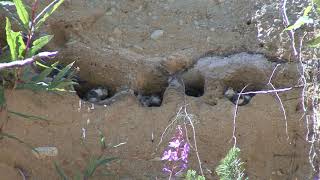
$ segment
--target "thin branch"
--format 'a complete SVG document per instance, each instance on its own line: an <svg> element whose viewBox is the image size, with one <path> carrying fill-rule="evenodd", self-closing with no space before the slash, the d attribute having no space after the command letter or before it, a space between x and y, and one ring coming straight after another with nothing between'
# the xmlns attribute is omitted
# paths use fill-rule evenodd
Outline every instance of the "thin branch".
<svg viewBox="0 0 320 180"><path fill-rule="evenodd" d="M302 101L302 103L303 111L306 112L306 107L305 96L307 88L307 81L305 75L305 66L303 65L302 58L302 49L303 41L306 35L306 33L304 33L304 34L300 41L299 46L299 63L297 67L301 79L303 84L303 89L301 93Z"/></svg>
<svg viewBox="0 0 320 180"><path fill-rule="evenodd" d="M158 144L159 147L162 142L165 135L167 131L178 119L181 115L182 109L184 107L180 107L179 111L177 112L175 117L173 121L172 119L172 122L166 127L161 136L160 140Z"/></svg>
<svg viewBox="0 0 320 180"><path fill-rule="evenodd" d="M234 147L236 147L237 141L236 134L235 136L236 130L236 122L238 107L239 101L243 91L250 85L248 84L243 88L242 89L238 95L238 96L235 109L233 119L233 128L232 139L234 139Z"/></svg>
<svg viewBox="0 0 320 180"><path fill-rule="evenodd" d="M192 145L189 138L188 131L187 127L186 118L184 118L184 122L185 120L184 124L185 132L186 136L184 136L188 138L186 138L188 143L192 149L195 149Z"/></svg>
<svg viewBox="0 0 320 180"><path fill-rule="evenodd" d="M197 144L196 135L194 124L192 121L192 119L189 114L187 110L187 106L188 106L187 102L187 98L185 93L183 94L184 98L184 112L185 118L187 118L192 128L193 135L194 145L193 149L195 150L198 162L201 175L204 176L203 169L202 170L202 165L200 157L198 150ZM181 81L184 91L182 92L185 92L186 88L185 84L182 78ZM188 143L189 141L189 139L187 135ZM188 144L192 145L191 144L191 143Z"/></svg>
<svg viewBox="0 0 320 180"><path fill-rule="evenodd" d="M300 75L299 81L302 81L303 87L301 94L301 99L302 103L303 111L304 112L302 117L305 117L306 121L307 132L306 137L306 141L310 143L309 156L309 162L314 171L319 173L319 169L315 169L315 158L319 159L318 158L319 144L319 130L318 126L319 120L319 96L318 98L319 87L318 83L319 81L318 76L319 64L317 59L316 65L307 63L305 65L303 62L303 52L302 54L303 41L307 33L308 32L304 32L302 36L299 40L299 47L298 52L295 46L295 35L293 30L290 30L289 33L290 38L294 56L298 62L297 68ZM283 4L282 3L282 8L283 22L286 27L290 25L286 12L286 6L287 0L282 0ZM313 71L310 76L313 76L309 78L309 74L306 71L307 68L311 68ZM309 94L308 90L312 91ZM312 0L312 7L314 6ZM312 85L308 86L308 84L309 83ZM309 111L311 114L310 116Z"/></svg>
<svg viewBox="0 0 320 180"><path fill-rule="evenodd" d="M242 93L241 94L241 95L256 94L265 94L272 93L283 92L288 91L293 89L295 87L287 87L289 88L275 89L270 90L254 91L250 91Z"/></svg>
<svg viewBox="0 0 320 180"><path fill-rule="evenodd" d="M34 22L37 22L38 23L43 16L51 10L54 6L55 5L58 3L59 3L60 0L55 0L52 2L41 11L34 20Z"/></svg>
<svg viewBox="0 0 320 180"><path fill-rule="evenodd" d="M280 104L284 117L285 123L285 127L286 131L287 139L289 139L288 130L287 117L285 109L281 99L279 95L278 96L278 92L274 92ZM281 64L277 64L275 68L274 68L272 73L270 77L267 85L272 86L270 87L274 90L276 90L276 89L272 83L272 81L271 83L273 77L276 70L280 65Z"/></svg>
<svg viewBox="0 0 320 180"><path fill-rule="evenodd" d="M194 146L198 162L201 175L204 176L204 175L201 162L200 156L198 151L196 137L195 128L191 118L188 113L187 111L187 107L185 105L184 111L187 118L192 128L194 142Z"/></svg>
<svg viewBox="0 0 320 180"><path fill-rule="evenodd" d="M281 99L277 92L275 92L275 94L280 104L280 106L282 110L284 117L285 122L285 126L287 138L289 141L288 129L288 125L287 120L286 111L283 104ZM273 84L271 83L267 84L269 85L275 90L276 90Z"/></svg>
<svg viewBox="0 0 320 180"><path fill-rule="evenodd" d="M288 27L290 24L287 14L286 9L287 0L283 0L282 3L282 9L281 13L283 18L283 20L285 27ZM295 34L294 30L289 30L289 35L291 39L291 43L293 51L295 58L298 54L298 53L295 46Z"/></svg>
<svg viewBox="0 0 320 180"><path fill-rule="evenodd" d="M23 169L19 167L15 167L19 173L22 177L22 180L27 180L27 176L25 174Z"/></svg>
<svg viewBox="0 0 320 180"><path fill-rule="evenodd" d="M54 58L57 54L58 52L56 51L54 52L42 52L30 58L28 58L24 60L18 60L7 63L0 63L0 70L8 68L19 67L27 65L33 63L35 61L41 60L42 58L46 58L50 59Z"/></svg>
<svg viewBox="0 0 320 180"><path fill-rule="evenodd" d="M279 64L277 64L275 68L274 68L270 77L269 78L268 84L271 83L273 77L277 68L279 68L277 67L281 65Z"/></svg>

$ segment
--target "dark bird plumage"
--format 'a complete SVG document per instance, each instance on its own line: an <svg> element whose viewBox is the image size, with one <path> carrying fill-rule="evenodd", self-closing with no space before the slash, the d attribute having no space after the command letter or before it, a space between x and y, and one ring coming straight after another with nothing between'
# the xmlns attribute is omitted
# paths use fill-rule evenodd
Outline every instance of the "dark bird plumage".
<svg viewBox="0 0 320 180"><path fill-rule="evenodd" d="M91 90L87 92L86 96L86 100L92 103L96 103L105 99L108 98L108 90L106 88L100 87L96 87L98 88L91 89Z"/></svg>
<svg viewBox="0 0 320 180"><path fill-rule="evenodd" d="M242 106L247 104L251 101L252 97L256 94L252 94L240 95L239 100L239 102L238 100L238 96L239 96L238 92L234 91L233 89L229 87L224 93L224 96L228 99L234 104L240 106ZM237 100L238 101L238 105L237 102Z"/></svg>

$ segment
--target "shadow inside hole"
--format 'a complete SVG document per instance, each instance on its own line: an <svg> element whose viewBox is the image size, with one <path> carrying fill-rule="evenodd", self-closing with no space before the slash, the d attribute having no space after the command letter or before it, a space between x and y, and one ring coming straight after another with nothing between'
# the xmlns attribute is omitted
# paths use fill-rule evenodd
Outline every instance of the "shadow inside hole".
<svg viewBox="0 0 320 180"><path fill-rule="evenodd" d="M188 96L199 97L203 96L204 92L204 86L192 86L186 85L185 90L185 94Z"/></svg>
<svg viewBox="0 0 320 180"><path fill-rule="evenodd" d="M183 82L184 80L185 90L185 94L188 96L196 97L200 97L204 95L204 78L200 75L196 77L194 75L192 78L186 77L185 76Z"/></svg>
<svg viewBox="0 0 320 180"><path fill-rule="evenodd" d="M184 86L185 94L188 96L196 97L200 97L204 95L205 87L204 89L205 83L205 79L201 73L197 71L189 70L182 75L182 79Z"/></svg>

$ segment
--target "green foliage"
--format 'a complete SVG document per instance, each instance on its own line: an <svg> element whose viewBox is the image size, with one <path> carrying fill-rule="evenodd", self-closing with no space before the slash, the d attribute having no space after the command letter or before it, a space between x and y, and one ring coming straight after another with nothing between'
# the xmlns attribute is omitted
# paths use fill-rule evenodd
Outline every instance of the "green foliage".
<svg viewBox="0 0 320 180"><path fill-rule="evenodd" d="M221 160L219 166L216 168L216 172L220 178L220 180L246 180L249 178L245 178L244 173L243 162L237 157L239 157L240 149L236 147L232 147L234 148L231 148L225 158Z"/></svg>
<svg viewBox="0 0 320 180"><path fill-rule="evenodd" d="M8 46L1 48L2 52L0 62L9 62L26 59L35 55L54 37L50 35L43 36L38 39L34 38L35 30L39 28L42 23L54 12L63 1L64 0L56 0L45 8L37 17L37 22L35 19L31 19L26 7L22 1L23 0L14 0L12 1L0 1L0 7L6 10L19 25L21 24L21 31L13 31L11 22L7 16L6 19L6 25L5 29L7 42ZM36 90L46 90L63 91L67 89L72 89L75 82L72 81L72 75L71 71L72 63L58 72L55 78L50 76L56 68L57 62L50 67L45 68L40 74L34 73L35 70L29 66L26 66L22 69L9 69L1 70L0 75L0 110L2 110L6 103L4 92L4 87L9 86L5 83L13 83L15 88L28 88ZM28 120L36 120L47 121L47 119L36 116L8 110L8 113L22 117ZM0 132L0 138L8 138L13 139L37 152L33 147L13 135ZM17 16L5 7L14 5L16 9ZM30 14L36 14L36 6L33 6ZM22 35L25 34L27 39L25 45L25 40ZM21 73L24 76L20 77ZM20 83L17 83L18 79ZM35 22L37 26L35 27ZM33 39L36 39L34 42ZM51 80L47 80L51 78Z"/></svg>
<svg viewBox="0 0 320 180"><path fill-rule="evenodd" d="M97 168L103 165L109 164L111 162L117 159L116 157L102 157L98 159L92 158L89 162L89 163L86 168L86 169L83 174L85 178L86 176L87 178L93 176L93 175Z"/></svg>
<svg viewBox="0 0 320 180"><path fill-rule="evenodd" d="M27 89L36 90L61 91L73 91L73 85L77 84L77 83L73 81L74 70L70 68L72 68L73 63L71 63L65 67L61 70L57 68L58 62L53 64L49 67L41 64L41 66L45 68L40 74L32 74L30 75L27 70L22 78L27 83L22 83L17 85L18 90L19 89ZM57 75L52 75L52 74L54 70L59 71Z"/></svg>
<svg viewBox="0 0 320 180"><path fill-rule="evenodd" d="M108 165L109 164L113 161L119 159L115 157L101 157L99 158L92 158L88 163L84 171L82 172L78 172L77 170L75 177L71 179L79 180L86 180L94 176L94 174L97 169L98 168L104 165ZM63 169L55 162L55 167L57 172L61 179L66 180L70 179L72 178L67 178L69 177L65 174ZM111 173L105 172L104 173L99 175L103 176L107 176L111 175Z"/></svg>
<svg viewBox="0 0 320 180"><path fill-rule="evenodd" d="M62 69L57 75L54 80L57 81L61 81L63 78L64 77L69 73L72 66L73 66L74 62L71 63Z"/></svg>
<svg viewBox="0 0 320 180"><path fill-rule="evenodd" d="M17 116L19 116L28 120L37 120L44 121L48 121L48 119L42 117L31 115L26 114L13 111L8 110L8 112Z"/></svg>
<svg viewBox="0 0 320 180"><path fill-rule="evenodd" d="M30 49L28 56L30 57L34 55L48 43L50 42L50 41L53 37L53 35L48 35L41 37L36 40L32 43L32 47Z"/></svg>
<svg viewBox="0 0 320 180"><path fill-rule="evenodd" d="M311 5L306 8L305 9L303 14L304 15L299 18L298 19L294 24L284 29L284 31L287 31L294 30L298 29L305 24L312 23L313 23L313 19L309 17L309 13L311 12L312 8L312 6Z"/></svg>
<svg viewBox="0 0 320 180"><path fill-rule="evenodd" d="M313 2L316 6L316 9L319 14L320 10L320 0L313 0Z"/></svg>
<svg viewBox="0 0 320 180"><path fill-rule="evenodd" d="M11 139L12 139L24 145L29 148L35 152L38 152L34 147L27 143L21 140L13 135L8 134L3 132L0 132L0 139L5 137Z"/></svg>
<svg viewBox="0 0 320 180"><path fill-rule="evenodd" d="M35 19L36 24L35 27L36 30L39 29L39 28L47 19L64 1L65 0L55 0L50 4L40 13L39 14Z"/></svg>
<svg viewBox="0 0 320 180"><path fill-rule="evenodd" d="M320 34L317 34L316 37L307 42L307 46L313 48L319 48L320 46ZM320 0L313 0L313 2L316 6L316 9L317 13L320 13Z"/></svg>
<svg viewBox="0 0 320 180"><path fill-rule="evenodd" d="M205 177L197 174L198 173L194 170L190 169L191 170L188 170L186 175L185 180L205 180Z"/></svg>
<svg viewBox="0 0 320 180"><path fill-rule="evenodd" d="M320 35L318 34L315 38L307 42L308 47L315 48L316 48L320 47Z"/></svg>
<svg viewBox="0 0 320 180"><path fill-rule="evenodd" d="M316 13L320 13L320 0L313 0L310 6L309 4L304 10L303 15L296 20L294 24L284 29L284 31L296 30L302 27L303 25L308 24L312 24L314 20L310 16L312 10L316 10ZM319 48L320 46L320 34L317 34L314 38L307 42L307 46L313 48Z"/></svg>
<svg viewBox="0 0 320 180"><path fill-rule="evenodd" d="M7 42L10 48L11 56L11 60L17 60L17 58L23 59L34 55L42 48L51 40L53 36L51 35L44 36L39 38L33 42L31 47L26 47L23 40L21 32L14 32L11 27L11 24L8 18L6 20L6 28ZM13 0L17 11L18 16L26 31L25 33L28 34L28 40L32 41L31 40L35 30L38 30L40 26L63 2L65 0L55 0L40 12L35 19L30 19L26 7L21 0ZM1 6L7 5L11 2L3 1L0 5ZM30 52L25 56L23 53L28 50L26 48L30 48ZM32 9L32 13L35 13L35 9ZM30 23L33 21L35 23Z"/></svg>
<svg viewBox="0 0 320 180"><path fill-rule="evenodd" d="M13 0L14 3L17 11L18 16L25 28L28 28L28 24L30 20L29 19L29 15L24 4L23 4L22 0Z"/></svg>
<svg viewBox="0 0 320 180"><path fill-rule="evenodd" d="M56 170L58 174L62 180L68 180L68 179L63 169L59 166L57 162L54 162L54 165Z"/></svg>
<svg viewBox="0 0 320 180"><path fill-rule="evenodd" d="M22 36L22 32L16 32L12 30L10 19L6 18L6 30L7 42L9 46L10 54L11 56L10 61L21 60L33 56L47 44L54 37L51 35L46 35L41 37L37 39L32 42L34 30L38 29L43 22L62 4L64 0L55 0L51 3L38 14L35 19L30 19L26 7L21 0L13 0L15 6L17 11L18 16L24 27L28 31L24 32L27 34L28 41L27 45L32 46L27 48ZM73 81L71 76L66 77L67 74L73 74L70 73L73 62L64 68L54 77L49 77L50 74L52 74L53 70L58 68L54 67L58 64L53 64L53 66L46 68L39 74L32 73L34 69L26 67L23 71L25 76L21 77L23 79L23 83L15 84L15 87L20 88L25 88L35 90L65 91L66 89L73 90L73 85L78 84ZM18 73L17 70L13 70L14 78L12 81L16 83L17 79L20 79L20 73L21 69ZM10 75L10 70L4 70L7 72L1 72L3 76ZM36 9L32 9L32 13L35 13ZM5 79L11 79L9 78L2 78L2 82ZM27 78L31 76L33 78Z"/></svg>
<svg viewBox="0 0 320 180"><path fill-rule="evenodd" d="M11 24L9 19L7 17L6 19L6 36L7 42L9 46L11 55L11 61L17 60L18 56L18 51L16 50L20 47L17 47L18 43L17 39L20 39L17 37L22 35L18 32L14 32L11 28Z"/></svg>
<svg viewBox="0 0 320 180"><path fill-rule="evenodd" d="M20 32L17 38L16 42L18 49L18 59L23 59L24 57L24 53L26 49L26 46L23 40L23 38L21 34Z"/></svg>
<svg viewBox="0 0 320 180"><path fill-rule="evenodd" d="M103 133L99 130L98 129L99 135L99 141L101 148L101 149L105 149L107 146L105 141L105 137Z"/></svg>
<svg viewBox="0 0 320 180"><path fill-rule="evenodd" d="M4 94L4 87L0 85L0 113L2 109L2 107L4 107L6 103L6 102Z"/></svg>

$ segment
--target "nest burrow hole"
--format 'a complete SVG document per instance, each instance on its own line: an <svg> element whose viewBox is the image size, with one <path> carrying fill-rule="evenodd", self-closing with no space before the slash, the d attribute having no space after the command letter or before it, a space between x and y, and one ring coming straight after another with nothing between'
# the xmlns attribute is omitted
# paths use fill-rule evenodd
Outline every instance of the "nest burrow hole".
<svg viewBox="0 0 320 180"><path fill-rule="evenodd" d="M266 85L262 83L248 83L248 81L230 80L232 81L228 81L224 82L224 87L226 91L227 88L231 88L238 93L240 93L244 87L247 87L243 90L243 94L244 92L255 91L259 91L265 88ZM253 96L256 94L250 94Z"/></svg>
<svg viewBox="0 0 320 180"><path fill-rule="evenodd" d="M205 81L203 77L200 75L196 75L198 76L184 76L183 79L185 87L185 94L188 96L196 97L200 97L203 96L204 92Z"/></svg>
<svg viewBox="0 0 320 180"><path fill-rule="evenodd" d="M74 86L76 92L80 99L84 100L85 101L89 101L90 103L90 98L95 99L97 100L95 101L103 100L111 97L116 93L114 89L109 87L92 83L84 82L86 83L79 83L79 84Z"/></svg>
<svg viewBox="0 0 320 180"><path fill-rule="evenodd" d="M168 84L166 83L159 83L159 84L148 87L146 87L142 90L138 91L135 91L135 94L138 100L142 106L147 107L160 107L162 103L164 93Z"/></svg>

